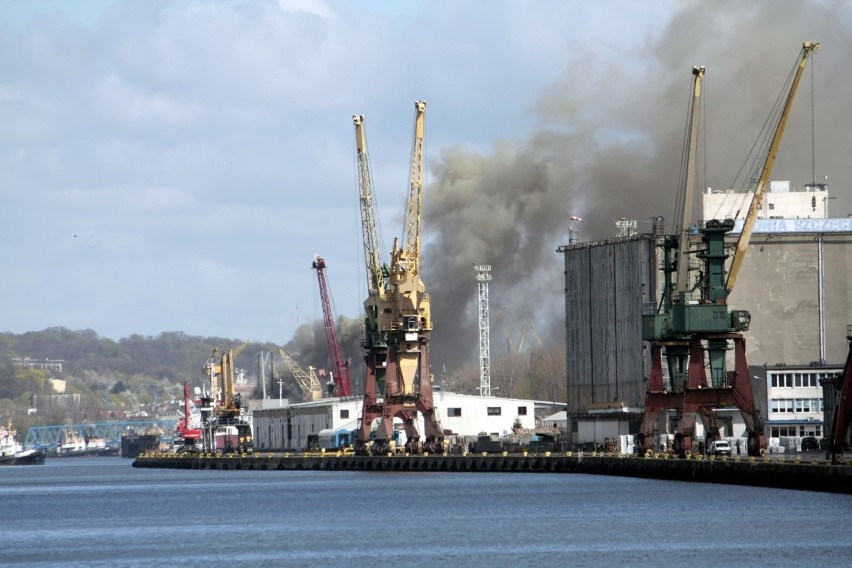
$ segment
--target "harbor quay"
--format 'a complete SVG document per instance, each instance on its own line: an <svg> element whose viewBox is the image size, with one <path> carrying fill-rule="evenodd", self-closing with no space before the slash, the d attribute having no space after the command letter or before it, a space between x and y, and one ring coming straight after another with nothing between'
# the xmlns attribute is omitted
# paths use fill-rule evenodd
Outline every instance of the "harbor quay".
<svg viewBox="0 0 852 568"><path fill-rule="evenodd" d="M396 454L364 456L347 452L275 453L256 452L252 454L194 454L148 453L140 455L133 463L133 467L211 470L308 470L321 471L464 472L481 472L572 473L621 476L676 481L741 485L836 493L852 494L852 466L819 459L778 460L771 457L693 457L682 459L663 454L650 454L646 456L630 456L582 452L569 452L533 454L484 453L414 455Z"/></svg>

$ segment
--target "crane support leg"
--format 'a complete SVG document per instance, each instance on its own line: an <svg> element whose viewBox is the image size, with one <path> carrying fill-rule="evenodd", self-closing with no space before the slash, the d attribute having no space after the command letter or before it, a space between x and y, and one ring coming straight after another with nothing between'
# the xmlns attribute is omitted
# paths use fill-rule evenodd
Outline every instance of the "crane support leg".
<svg viewBox="0 0 852 568"><path fill-rule="evenodd" d="M829 445L828 452L832 463L841 463L843 455L843 450L847 440L850 423L852 419L852 327L847 338L849 345L849 351L842 375L838 379L839 391L829 438Z"/></svg>
<svg viewBox="0 0 852 568"><path fill-rule="evenodd" d="M735 359L735 371L731 381L733 385L733 395L735 404L740 411L747 429L747 447L749 456L758 456L766 449L767 445L765 433L762 420L756 406L745 354L746 353L745 340L742 335L733 336Z"/></svg>
<svg viewBox="0 0 852 568"><path fill-rule="evenodd" d="M643 453L656 450L653 437L658 430L658 421L661 411L672 409L678 411L682 408L682 394L666 391L663 378L662 357L663 344L655 343L651 345L652 363L644 406L643 419L640 427L639 444Z"/></svg>
<svg viewBox="0 0 852 568"><path fill-rule="evenodd" d="M369 354L365 357L366 369L364 384L364 395L362 408L361 423L356 437L355 450L358 455L368 455L372 453L372 448L370 436L373 422L382 416L383 411L383 407L378 401L378 387L376 357L374 354Z"/></svg>

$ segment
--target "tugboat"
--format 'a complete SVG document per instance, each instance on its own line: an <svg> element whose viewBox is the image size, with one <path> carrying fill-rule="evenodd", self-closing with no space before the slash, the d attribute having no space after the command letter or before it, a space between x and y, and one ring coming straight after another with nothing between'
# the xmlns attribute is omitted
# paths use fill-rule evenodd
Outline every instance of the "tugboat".
<svg viewBox="0 0 852 568"><path fill-rule="evenodd" d="M11 421L6 427L0 427L0 465L40 465L44 463L45 459L45 453L39 449L24 449L22 445L16 440L16 431L12 429Z"/></svg>
<svg viewBox="0 0 852 568"><path fill-rule="evenodd" d="M58 446L50 451L50 457L90 457L102 455L110 455L107 451L107 447L103 438L96 436L92 433L84 434L70 426L63 432L61 440Z"/></svg>

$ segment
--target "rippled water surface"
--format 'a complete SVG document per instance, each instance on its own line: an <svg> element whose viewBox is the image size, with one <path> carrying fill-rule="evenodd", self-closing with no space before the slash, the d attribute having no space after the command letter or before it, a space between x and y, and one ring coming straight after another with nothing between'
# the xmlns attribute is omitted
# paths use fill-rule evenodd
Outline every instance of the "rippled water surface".
<svg viewBox="0 0 852 568"><path fill-rule="evenodd" d="M43 466L0 467L0 501L3 510L0 565L7 566L310 566L447 566L597 566L628 565L632 568L721 564L758 567L849 566L852 561L852 495L570 474L500 473L293 471L230 471L137 469L125 458L49 458Z"/></svg>

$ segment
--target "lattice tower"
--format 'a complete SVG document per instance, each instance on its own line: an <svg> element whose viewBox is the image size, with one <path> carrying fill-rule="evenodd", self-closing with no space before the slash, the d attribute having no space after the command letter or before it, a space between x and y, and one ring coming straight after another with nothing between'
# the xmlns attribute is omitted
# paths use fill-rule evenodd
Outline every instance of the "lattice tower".
<svg viewBox="0 0 852 568"><path fill-rule="evenodd" d="M490 334L489 311L488 283L491 279L491 265L474 265L476 272L476 278L478 282L479 298L479 340L480 386L479 388L481 396L491 396L490 357Z"/></svg>

